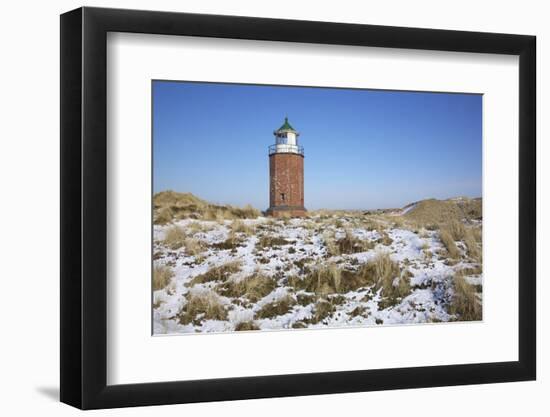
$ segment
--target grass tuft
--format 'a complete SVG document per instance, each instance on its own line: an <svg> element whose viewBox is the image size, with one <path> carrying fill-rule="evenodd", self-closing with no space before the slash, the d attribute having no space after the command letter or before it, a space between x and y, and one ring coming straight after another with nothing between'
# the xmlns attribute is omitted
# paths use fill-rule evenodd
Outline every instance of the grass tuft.
<svg viewBox="0 0 550 417"><path fill-rule="evenodd" d="M268 277L257 272L252 275L238 281L227 281L218 285L216 291L221 295L234 298L246 297L250 302L256 302L270 293L276 288L277 282L274 278Z"/></svg>
<svg viewBox="0 0 550 417"><path fill-rule="evenodd" d="M296 303L293 297L287 295L279 299L265 305L256 313L256 317L261 319L266 318L272 318L278 316L283 315L289 312Z"/></svg>
<svg viewBox="0 0 550 417"><path fill-rule="evenodd" d="M252 321L247 321L245 322L239 322L235 327L235 331L247 331L260 330L259 326L254 322Z"/></svg>
<svg viewBox="0 0 550 417"><path fill-rule="evenodd" d="M460 252L457 247L455 242L450 232L446 229L442 229L441 231L440 229L440 239L443 244L447 250L448 253L450 257L455 259L460 257Z"/></svg>
<svg viewBox="0 0 550 417"><path fill-rule="evenodd" d="M454 293L449 306L449 313L458 316L458 320L463 321L478 321L482 320L482 306L477 294L475 286L469 284L461 271L458 271L453 278L453 283Z"/></svg>
<svg viewBox="0 0 550 417"><path fill-rule="evenodd" d="M205 320L227 320L227 312L220 300L218 295L211 291L197 294L192 293L187 297L187 302L180 311L177 316L180 324L191 324L198 325Z"/></svg>
<svg viewBox="0 0 550 417"><path fill-rule="evenodd" d="M166 288L169 284L174 275L174 274L171 268L163 265L155 265L153 271L153 290L158 290Z"/></svg>
<svg viewBox="0 0 550 417"><path fill-rule="evenodd" d="M212 267L206 272L202 274L198 275L191 280L190 285L194 285L196 284L217 281L225 281L233 274L240 271L242 264L240 261L233 261L225 263L219 266Z"/></svg>

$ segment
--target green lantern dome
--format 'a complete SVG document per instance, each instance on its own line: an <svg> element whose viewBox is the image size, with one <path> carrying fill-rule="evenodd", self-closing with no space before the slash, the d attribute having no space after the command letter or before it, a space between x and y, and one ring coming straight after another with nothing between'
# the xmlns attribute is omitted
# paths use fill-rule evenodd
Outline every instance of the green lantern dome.
<svg viewBox="0 0 550 417"><path fill-rule="evenodd" d="M297 131L292 127L288 121L288 117L285 117L285 121L283 125L277 130L277 132L286 131L291 131L297 133Z"/></svg>

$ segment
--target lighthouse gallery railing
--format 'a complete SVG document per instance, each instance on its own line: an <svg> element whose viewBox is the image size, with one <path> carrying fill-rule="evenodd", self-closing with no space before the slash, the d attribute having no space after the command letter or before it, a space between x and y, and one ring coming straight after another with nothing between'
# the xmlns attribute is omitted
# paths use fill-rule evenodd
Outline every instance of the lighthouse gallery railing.
<svg viewBox="0 0 550 417"><path fill-rule="evenodd" d="M304 150L303 146L286 144L275 144L269 146L269 155L271 155L277 153L292 153L302 155L304 154Z"/></svg>

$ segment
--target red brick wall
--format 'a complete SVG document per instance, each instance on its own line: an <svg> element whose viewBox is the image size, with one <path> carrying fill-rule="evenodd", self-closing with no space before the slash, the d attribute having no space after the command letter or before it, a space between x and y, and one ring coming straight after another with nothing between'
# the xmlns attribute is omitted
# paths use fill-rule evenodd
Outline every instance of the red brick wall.
<svg viewBox="0 0 550 417"><path fill-rule="evenodd" d="M287 153L281 153L270 155L270 209L280 206L286 206L303 209L304 205L304 159L302 155ZM296 213L288 213L292 215L296 215Z"/></svg>

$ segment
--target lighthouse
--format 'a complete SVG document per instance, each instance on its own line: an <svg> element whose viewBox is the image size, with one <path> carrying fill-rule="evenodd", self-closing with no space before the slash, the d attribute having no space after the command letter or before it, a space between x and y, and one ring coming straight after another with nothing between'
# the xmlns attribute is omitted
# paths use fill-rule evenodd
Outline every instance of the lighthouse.
<svg viewBox="0 0 550 417"><path fill-rule="evenodd" d="M286 116L284 124L278 129L273 132L275 139L275 144L269 146L270 186L270 205L267 211L268 215L276 217L294 216L304 216L306 211L304 204L304 152L303 147L298 144L299 132L294 129L290 124Z"/></svg>

